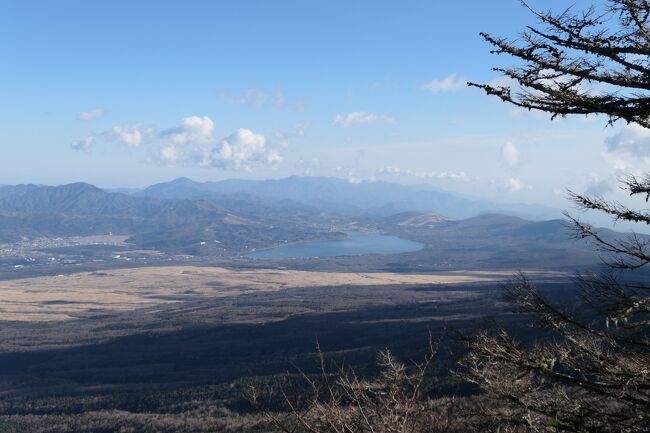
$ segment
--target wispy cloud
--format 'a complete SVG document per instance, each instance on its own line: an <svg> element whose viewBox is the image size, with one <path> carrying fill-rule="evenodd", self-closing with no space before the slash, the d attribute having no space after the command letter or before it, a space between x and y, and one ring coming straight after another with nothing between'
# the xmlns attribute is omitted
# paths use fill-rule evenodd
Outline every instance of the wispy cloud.
<svg viewBox="0 0 650 433"><path fill-rule="evenodd" d="M306 104L304 100L289 101L282 90L263 90L250 88L239 94L235 94L221 90L217 94L220 99L224 102L235 105L246 106L273 111L284 110L296 111L300 112L304 111Z"/></svg>
<svg viewBox="0 0 650 433"><path fill-rule="evenodd" d="M509 166L516 166L519 162L520 156L520 152L518 148L514 143L510 142L506 142L501 149L501 159Z"/></svg>
<svg viewBox="0 0 650 433"><path fill-rule="evenodd" d="M345 115L340 114L335 117L333 124L343 128L347 128L354 125L365 124L388 124L395 123L395 119L389 116L365 112L353 112Z"/></svg>
<svg viewBox="0 0 650 433"><path fill-rule="evenodd" d="M72 142L70 146L74 150L79 151L84 150L88 150L91 148L92 144L95 140L95 135L88 135L88 136L81 140L77 140Z"/></svg>
<svg viewBox="0 0 650 433"><path fill-rule="evenodd" d="M453 74L441 79L435 79L429 82L422 85L422 88L427 90L435 94L451 92L457 92L465 88L466 88L466 81L454 74Z"/></svg>
<svg viewBox="0 0 650 433"><path fill-rule="evenodd" d="M384 167L376 171L376 176L385 176L408 177L423 179L436 179L463 182L468 182L474 179L463 171L422 171L407 169L403 169L398 167L388 166L389 167Z"/></svg>
<svg viewBox="0 0 650 433"><path fill-rule="evenodd" d="M509 177L511 178L506 179L505 184L507 191L511 193L518 192L524 190L528 190L532 189L532 187L526 184L521 180L517 178Z"/></svg>
<svg viewBox="0 0 650 433"><path fill-rule="evenodd" d="M84 121L96 119L103 117L105 115L105 111L101 108L97 108L90 110L79 113L78 118L80 120L84 120Z"/></svg>
<svg viewBox="0 0 650 433"><path fill-rule="evenodd" d="M304 137L307 130L312 126L308 123L301 123L294 126L291 130L277 133L275 135L276 141L281 147L285 148L289 147L290 142L295 139Z"/></svg>

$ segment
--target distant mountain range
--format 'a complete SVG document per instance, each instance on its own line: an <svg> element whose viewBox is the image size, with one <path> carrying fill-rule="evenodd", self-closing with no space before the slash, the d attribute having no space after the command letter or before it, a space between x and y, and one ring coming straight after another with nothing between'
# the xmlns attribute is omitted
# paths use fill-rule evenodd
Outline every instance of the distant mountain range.
<svg viewBox="0 0 650 433"><path fill-rule="evenodd" d="M374 182L351 183L343 179L319 177L292 177L270 180L227 180L215 182L196 182L186 178L180 178L170 182L156 184L134 194L138 196L154 197L165 199L195 198L213 195L235 195L246 194L268 200L287 200L309 206L323 211L345 215L360 215L385 216L407 211L434 212L449 218L466 218L486 213L503 213L536 220L557 218L561 215L559 210L539 205L496 203L485 200L468 198L428 186L408 186L380 181Z"/></svg>
<svg viewBox="0 0 650 433"><path fill-rule="evenodd" d="M383 182L353 184L341 179L305 177L291 177L283 179L260 181L233 180L200 183L184 178L154 185L140 191L112 192L84 183L55 186L24 185L0 187L0 243L14 242L25 238L77 236L112 233L130 236L128 242L142 249L155 249L176 254L233 256L243 252L293 242L340 238L344 230L379 230L426 243L427 249L417 253L420 259L447 266L468 266L478 263L485 267L525 262L529 265L544 263L557 267L570 263L584 264L594 260L593 252L584 243L577 244L571 240L564 221L557 219L558 211L540 206L501 204L467 198L428 187L413 187ZM602 231L608 236L614 232Z"/></svg>
<svg viewBox="0 0 650 433"><path fill-rule="evenodd" d="M275 244L279 241L300 241L331 236L321 232L313 221L319 220L298 205L294 208L287 204L228 198L221 200L208 200L197 197L172 199L166 199L109 192L85 183L75 183L61 186L48 186L26 185L0 187L0 242L12 242L24 238L74 236L111 233L131 235L130 241L142 247L173 250L185 253L194 253L198 245L206 246L199 251L208 254L214 249L237 251L247 248L262 247Z"/></svg>

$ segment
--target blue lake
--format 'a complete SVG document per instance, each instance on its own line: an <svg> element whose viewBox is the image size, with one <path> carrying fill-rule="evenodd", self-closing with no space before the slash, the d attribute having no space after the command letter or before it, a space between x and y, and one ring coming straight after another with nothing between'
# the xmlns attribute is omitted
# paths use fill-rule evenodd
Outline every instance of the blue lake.
<svg viewBox="0 0 650 433"><path fill-rule="evenodd" d="M256 259L276 260L281 259L297 259L342 256L353 256L373 254L379 254L383 255L417 251L425 247L422 243L411 241L394 236L373 234L357 232L349 232L346 239L330 241L320 241L292 244L246 254L245 256Z"/></svg>

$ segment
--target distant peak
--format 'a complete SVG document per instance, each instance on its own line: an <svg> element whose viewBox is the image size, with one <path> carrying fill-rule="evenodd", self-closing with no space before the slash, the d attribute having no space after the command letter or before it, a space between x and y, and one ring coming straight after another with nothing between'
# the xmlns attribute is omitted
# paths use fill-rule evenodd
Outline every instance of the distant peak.
<svg viewBox="0 0 650 433"><path fill-rule="evenodd" d="M173 180L169 183L176 184L193 184L198 183L186 177L180 177L178 178Z"/></svg>
<svg viewBox="0 0 650 433"><path fill-rule="evenodd" d="M83 182L74 182L76 183L64 184L54 188L66 189L85 190L101 190L101 189L91 184Z"/></svg>

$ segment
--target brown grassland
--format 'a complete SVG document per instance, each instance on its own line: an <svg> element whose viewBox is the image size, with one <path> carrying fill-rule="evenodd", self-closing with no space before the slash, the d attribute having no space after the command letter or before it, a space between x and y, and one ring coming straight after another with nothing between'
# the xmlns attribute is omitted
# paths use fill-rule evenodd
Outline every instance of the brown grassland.
<svg viewBox="0 0 650 433"><path fill-rule="evenodd" d="M418 285L455 284L502 281L510 277L513 272L503 271L463 271L422 274L326 272L268 269L236 270L219 267L170 266L110 270L101 272L85 272L66 275L18 279L0 282L0 286L3 296L0 300L0 310L3 320L33 322L70 320L108 311L129 311L158 305L185 301L197 296L214 298L236 296L247 293L275 291L294 288L347 286ZM558 275L546 272L547 276Z"/></svg>

